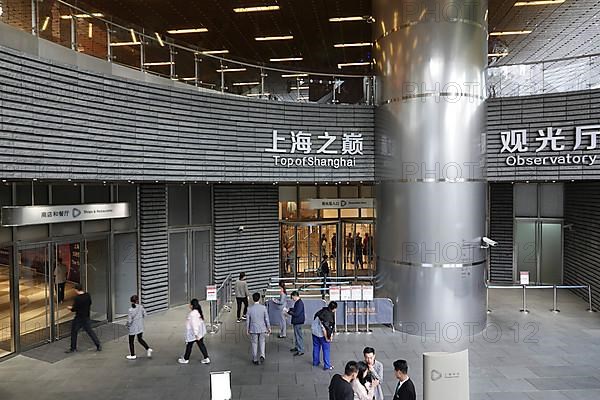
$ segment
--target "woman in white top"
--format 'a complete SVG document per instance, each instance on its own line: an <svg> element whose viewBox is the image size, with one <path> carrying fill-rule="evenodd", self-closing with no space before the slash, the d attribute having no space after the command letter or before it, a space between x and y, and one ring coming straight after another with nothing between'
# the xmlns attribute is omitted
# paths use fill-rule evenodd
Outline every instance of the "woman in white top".
<svg viewBox="0 0 600 400"><path fill-rule="evenodd" d="M126 358L129 360L134 360L137 358L134 347L134 339L137 335L138 342L143 346L147 353L147 357L151 359L153 350L149 346L143 338L144 326L143 320L146 316L146 312L143 306L139 304L139 299L138 295L132 295L130 299L131 303L131 306L128 311L128 319L126 325L129 332L129 342L130 354Z"/></svg>
<svg viewBox="0 0 600 400"><path fill-rule="evenodd" d="M375 390L379 383L377 379L368 378L368 374L369 370L368 366L365 362L361 361L358 364L358 371L357 378L352 381L351 383L354 394L354 400L373 400L375 395Z"/></svg>
<svg viewBox="0 0 600 400"><path fill-rule="evenodd" d="M210 362L209 356L205 345L203 339L207 332L201 307L197 299L192 299L190 303L190 308L191 310L187 317L185 338L186 344L186 348L184 356L178 359L179 364L188 364L191 353L194 343L198 343L197 344L204 357L201 361L204 364L209 364Z"/></svg>

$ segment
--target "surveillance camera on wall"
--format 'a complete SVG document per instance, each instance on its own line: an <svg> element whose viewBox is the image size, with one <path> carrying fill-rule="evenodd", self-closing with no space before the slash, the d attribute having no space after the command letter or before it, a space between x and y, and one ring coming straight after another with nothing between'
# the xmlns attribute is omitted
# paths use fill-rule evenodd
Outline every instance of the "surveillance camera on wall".
<svg viewBox="0 0 600 400"><path fill-rule="evenodd" d="M499 243L489 238L484 236L481 240L482 242L481 248L485 248L494 247Z"/></svg>
<svg viewBox="0 0 600 400"><path fill-rule="evenodd" d="M375 18L372 16L367 16L365 17L364 17L366 22L370 24L370 23L374 23L375 22Z"/></svg>
<svg viewBox="0 0 600 400"><path fill-rule="evenodd" d="M240 233L244 231L244 226L239 226L238 228L238 232L240 232Z"/></svg>

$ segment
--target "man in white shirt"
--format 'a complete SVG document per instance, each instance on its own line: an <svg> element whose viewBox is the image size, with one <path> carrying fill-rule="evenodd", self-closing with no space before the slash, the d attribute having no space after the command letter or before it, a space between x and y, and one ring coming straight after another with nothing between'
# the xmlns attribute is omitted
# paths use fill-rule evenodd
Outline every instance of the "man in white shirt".
<svg viewBox="0 0 600 400"><path fill-rule="evenodd" d="M383 392L382 388L384 367L382 363L375 359L375 349L371 347L365 347L363 351L364 361L368 365L369 371L374 379L378 380L380 384L376 387L375 392L375 400L384 400Z"/></svg>

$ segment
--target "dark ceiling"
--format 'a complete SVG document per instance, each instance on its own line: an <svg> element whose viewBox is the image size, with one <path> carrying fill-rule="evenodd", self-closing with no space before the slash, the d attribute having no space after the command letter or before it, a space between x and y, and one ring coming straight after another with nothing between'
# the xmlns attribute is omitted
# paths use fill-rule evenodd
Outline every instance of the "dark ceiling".
<svg viewBox="0 0 600 400"><path fill-rule="evenodd" d="M209 32L178 35L170 35L177 41L210 50L228 49L230 53L223 57L296 69L335 72L338 63L368 61L372 50L368 47L334 48L335 43L371 42L371 25L364 21L333 23L328 21L329 17L362 16L371 15L371 0L365 0L105 0L88 0L87 4L118 20L135 24L149 31L164 33L169 29L206 27ZM508 50L508 56L489 60L496 65L538 61L600 52L600 0L569 0L557 5L514 7L515 0L489 0L489 31L514 30L533 30L530 34L490 38L490 52L500 49ZM247 13L234 13L233 8L273 4L281 6L277 11ZM255 36L294 35L293 40L262 42L255 41ZM270 63L269 59L274 57L304 57L302 62ZM369 66L344 68L345 73L359 74L369 72Z"/></svg>

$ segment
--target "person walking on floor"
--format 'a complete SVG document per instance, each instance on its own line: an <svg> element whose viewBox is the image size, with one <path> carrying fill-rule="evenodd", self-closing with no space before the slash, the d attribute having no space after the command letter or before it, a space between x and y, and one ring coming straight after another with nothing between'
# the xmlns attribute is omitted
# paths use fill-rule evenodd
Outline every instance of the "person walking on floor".
<svg viewBox="0 0 600 400"><path fill-rule="evenodd" d="M380 381L369 374L369 367L366 362L360 361L358 363L358 369L357 378L352 381L351 383L354 394L354 400L374 400L375 396L376 390L380 385Z"/></svg>
<svg viewBox="0 0 600 400"><path fill-rule="evenodd" d="M205 345L203 339L207 332L203 314L201 307L197 299L192 299L190 303L190 311L187 318L185 337L186 345L185 354L177 360L181 364L188 364L192 349L194 344L197 344L203 356L201 363L206 364L210 363L209 355Z"/></svg>
<svg viewBox="0 0 600 400"><path fill-rule="evenodd" d="M284 281L280 280L279 283L280 292L279 293L279 298L273 299L273 304L275 305L275 309L279 318L278 324L280 328L280 333L278 334L278 338L286 338L286 328L287 320L286 322L287 310L287 298L288 300L287 292Z"/></svg>
<svg viewBox="0 0 600 400"><path fill-rule="evenodd" d="M242 322L242 320L246 320L246 316L248 308L248 298L249 294L246 280L246 276L245 272L240 272L239 277L235 284L235 291L237 306L237 323ZM243 313L241 313L241 309L243 303L244 307Z"/></svg>
<svg viewBox="0 0 600 400"><path fill-rule="evenodd" d="M336 374L332 377L328 390L329 392L329 400L354 400L354 395L351 383L357 379L358 371L358 365L356 361L349 361L345 366L344 375Z"/></svg>
<svg viewBox="0 0 600 400"><path fill-rule="evenodd" d="M295 352L293 356L300 356L304 355L304 342L303 333L302 329L305 322L305 317L304 304L302 300L299 295L298 291L294 291L290 294L294 303L293 307L288 312L291 316L291 324L293 325L295 345L296 346L289 351Z"/></svg>
<svg viewBox="0 0 600 400"><path fill-rule="evenodd" d="M269 317L266 306L259 303L261 295L258 293L254 293L252 297L254 304L249 307L247 317L247 332L250 337L251 341L252 361L256 365L265 361L265 343L266 335L271 333Z"/></svg>
<svg viewBox="0 0 600 400"><path fill-rule="evenodd" d="M148 358L151 358L153 350L148 345L143 338L144 326L144 319L146 315L146 312L143 306L139 304L139 299L138 295L132 295L130 299L131 305L128 311L128 319L126 325L129 332L129 344L130 354L126 358L129 360L135 360L137 357L135 353L134 342L135 337L137 336L138 341L146 351Z"/></svg>
<svg viewBox="0 0 600 400"><path fill-rule="evenodd" d="M63 303L65 295L65 287L67 279L67 266L63 263L62 258L59 257L56 265L54 271L54 278L57 288L57 300L59 304Z"/></svg>
<svg viewBox="0 0 600 400"><path fill-rule="evenodd" d="M370 375L375 379L379 380L379 384L375 390L375 400L384 400L383 392L382 388L384 367L382 363L375 359L375 349L371 347L365 347L363 351L364 361L368 365Z"/></svg>
<svg viewBox="0 0 600 400"><path fill-rule="evenodd" d="M323 284L321 292L323 301L325 297L327 289L327 279L330 272L328 261L328 257L327 255L323 255L322 261L321 261L319 269L319 274L322 278L323 280Z"/></svg>
<svg viewBox="0 0 600 400"><path fill-rule="evenodd" d="M73 305L68 307L68 309L76 314L72 322L71 331L71 338L70 349L66 351L66 353L77 352L77 338L79 330L83 328L95 345L97 351L101 351L102 349L99 339L91 328L90 317L90 309L92 302L90 294L84 291L81 284L75 284L75 290L77 295L74 299Z"/></svg>
<svg viewBox="0 0 600 400"><path fill-rule="evenodd" d="M322 348L323 358L324 370L329 370L333 369L330 359L330 343L333 338L335 327L335 311L337 308L337 303L333 301L326 307L324 307L315 314L311 327L313 347L313 359L312 366L320 366L320 358L321 350Z"/></svg>
<svg viewBox="0 0 600 400"><path fill-rule="evenodd" d="M415 387L412 381L408 375L408 366L406 360L396 360L393 364L395 372L395 376L399 381L395 389L394 393L393 400L416 400L416 392Z"/></svg>

